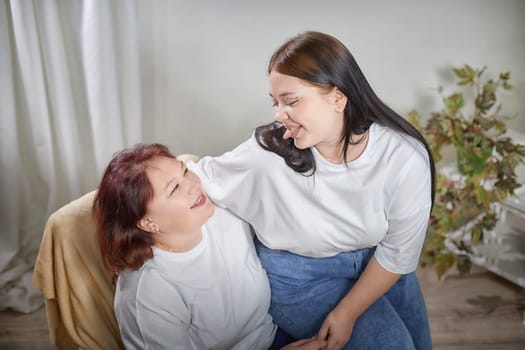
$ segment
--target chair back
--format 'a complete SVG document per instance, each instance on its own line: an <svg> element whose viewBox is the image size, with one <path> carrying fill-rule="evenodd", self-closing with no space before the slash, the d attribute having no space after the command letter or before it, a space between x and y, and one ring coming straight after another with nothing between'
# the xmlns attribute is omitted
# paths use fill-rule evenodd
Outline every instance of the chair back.
<svg viewBox="0 0 525 350"><path fill-rule="evenodd" d="M97 241L96 226L92 213L92 206L96 191L92 191L60 208L49 217L35 264L33 279L33 287L42 291L44 295L51 342L59 349L102 349L106 350L117 349L124 349L113 309L114 288L111 278L102 261Z"/></svg>

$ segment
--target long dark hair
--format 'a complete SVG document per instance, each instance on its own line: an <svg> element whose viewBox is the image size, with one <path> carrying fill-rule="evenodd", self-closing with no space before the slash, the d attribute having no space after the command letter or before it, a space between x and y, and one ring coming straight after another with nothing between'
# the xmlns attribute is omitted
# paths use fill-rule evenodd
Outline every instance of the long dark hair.
<svg viewBox="0 0 525 350"><path fill-rule="evenodd" d="M97 226L98 241L104 263L111 273L114 279L125 268L136 269L140 268L146 260L152 258L153 254L151 247L154 241L151 234L137 227L136 223L146 214L147 205L153 196L153 189L147 177L146 170L150 161L159 156L175 158L163 144L139 144L132 148L123 150L115 154L105 170L93 204L93 213Z"/></svg>
<svg viewBox="0 0 525 350"><path fill-rule="evenodd" d="M342 140L343 144L343 159L346 159L349 145L354 143L351 138L352 134L360 135L367 131L370 125L374 122L410 136L420 141L426 149L429 157L432 183L431 188L431 200L433 204L435 191L435 167L432 155L425 139L409 122L391 109L380 100L370 86L364 75L347 47L334 37L323 33L310 31L298 35L289 40L276 50L270 60L268 67L268 74L274 71L304 80L327 90L336 87L344 93L348 100L344 112L344 120ZM275 122L257 128L255 133L256 139L260 146L283 157L287 164L297 172L309 175L314 174L316 167L314 158L310 149L299 149L294 146L292 139L283 140L284 127Z"/></svg>

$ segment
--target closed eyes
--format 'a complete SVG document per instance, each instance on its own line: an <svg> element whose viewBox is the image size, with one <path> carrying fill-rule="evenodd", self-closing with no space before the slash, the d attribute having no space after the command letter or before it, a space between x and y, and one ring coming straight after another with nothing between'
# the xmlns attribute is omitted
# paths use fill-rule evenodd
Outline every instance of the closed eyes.
<svg viewBox="0 0 525 350"><path fill-rule="evenodd" d="M170 196L178 189L179 185L178 183L177 183L172 190L169 195ZM183 175L183 176L187 176L186 175L188 171L188 168L185 168Z"/></svg>
<svg viewBox="0 0 525 350"><path fill-rule="evenodd" d="M284 101L284 103L286 106L293 107L297 104L300 99L301 98L299 98L289 101ZM273 107L277 107L278 106L278 102L277 101L273 101L272 105Z"/></svg>

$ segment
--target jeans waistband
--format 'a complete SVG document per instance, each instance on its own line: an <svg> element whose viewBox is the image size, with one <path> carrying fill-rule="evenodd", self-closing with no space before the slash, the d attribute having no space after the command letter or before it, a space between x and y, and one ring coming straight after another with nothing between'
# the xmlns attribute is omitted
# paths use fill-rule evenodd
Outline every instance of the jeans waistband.
<svg viewBox="0 0 525 350"><path fill-rule="evenodd" d="M316 258L303 256L286 251L270 249L256 239L255 246L260 260L267 273L291 279L308 280L323 278L358 278L366 266L371 257L375 251L375 247L359 249L346 252L342 252L330 257Z"/></svg>

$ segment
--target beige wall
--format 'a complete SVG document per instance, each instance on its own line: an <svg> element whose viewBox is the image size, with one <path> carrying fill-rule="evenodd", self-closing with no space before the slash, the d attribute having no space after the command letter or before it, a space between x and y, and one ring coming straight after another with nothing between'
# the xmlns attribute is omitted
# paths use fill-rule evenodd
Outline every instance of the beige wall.
<svg viewBox="0 0 525 350"><path fill-rule="evenodd" d="M492 0L392 1L388 0L364 1L342 0L334 1L286 0L246 1L181 0L141 0L139 4L143 93L143 111L148 124L155 123L146 136L147 140L167 143L176 153L219 154L230 149L248 137L255 126L273 119L265 69L270 55L284 40L304 30L319 30L335 35L348 46L379 96L402 115L415 108L425 114L440 107L435 89L440 83L450 87L451 75L448 68L468 63L476 67L488 66L488 74L495 75L504 70L512 70L514 90L502 96L507 113L518 115L511 125L515 130L525 133L525 0Z"/></svg>

